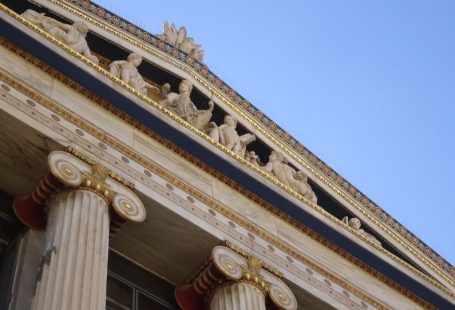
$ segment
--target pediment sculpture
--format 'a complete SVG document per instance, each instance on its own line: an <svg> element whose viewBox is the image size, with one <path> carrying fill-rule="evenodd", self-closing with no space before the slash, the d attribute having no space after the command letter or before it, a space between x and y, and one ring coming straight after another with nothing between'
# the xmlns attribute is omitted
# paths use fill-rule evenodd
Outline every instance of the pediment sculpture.
<svg viewBox="0 0 455 310"><path fill-rule="evenodd" d="M92 61L97 64L99 63L98 58L92 54L86 40L86 36L88 32L88 27L83 21L76 21L72 24L65 24L45 15L44 13L40 13L30 9L29 9L20 15L33 24L41 28L46 32L57 39Z"/></svg>
<svg viewBox="0 0 455 310"><path fill-rule="evenodd" d="M266 165L261 168L270 173L276 177L280 181L291 188L297 192L301 195L315 203L317 203L317 198L308 181L308 177L304 172L295 170L294 168L289 165L282 153L276 151L272 151L269 157L269 159Z"/></svg>
<svg viewBox="0 0 455 310"><path fill-rule="evenodd" d="M207 130L208 134L211 138L225 146L226 148L243 157L245 156L246 152L246 146L250 143L256 140L256 136L250 133L239 135L236 128L237 124L237 120L231 115L226 115L224 118L224 123L218 127L215 122L211 122Z"/></svg>
<svg viewBox="0 0 455 310"><path fill-rule="evenodd" d="M205 131L211 119L214 106L213 100L209 101L207 110L198 110L192 101L190 97L193 87L193 85L187 80L182 80L179 85L179 89L178 93L173 92L169 92L170 86L168 83L164 84L161 89L161 95L163 99L160 102L161 105L189 123L199 130Z"/></svg>
<svg viewBox="0 0 455 310"><path fill-rule="evenodd" d="M201 62L203 62L204 52L200 47L202 46L194 43L194 38L187 36L187 32L185 27L180 27L178 30L173 22L170 26L167 21L164 21L163 28L164 32L157 36L163 40L167 43L177 48Z"/></svg>
<svg viewBox="0 0 455 310"><path fill-rule="evenodd" d="M372 235L368 233L361 228L361 222L358 218L354 217L349 219L349 218L350 217L346 216L342 218L342 222L349 226L358 232L370 241L379 246L382 246L381 242L375 237Z"/></svg>
<svg viewBox="0 0 455 310"><path fill-rule="evenodd" d="M264 166L264 165L261 161L259 157L259 155L257 155L255 151L249 151L249 152L245 154L245 160L246 160L255 166L260 167Z"/></svg>
<svg viewBox="0 0 455 310"><path fill-rule="evenodd" d="M143 94L147 96L147 89L156 87L144 81L143 77L142 77L137 68L138 68L142 61L142 56L136 53L132 53L128 55L127 60L120 60L114 61L109 65L109 69L110 73L119 78L126 83Z"/></svg>

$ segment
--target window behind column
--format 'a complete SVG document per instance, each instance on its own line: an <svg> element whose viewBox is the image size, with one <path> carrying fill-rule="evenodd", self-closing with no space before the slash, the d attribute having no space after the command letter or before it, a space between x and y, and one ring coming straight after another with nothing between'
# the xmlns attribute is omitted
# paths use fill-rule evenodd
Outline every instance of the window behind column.
<svg viewBox="0 0 455 310"><path fill-rule="evenodd" d="M174 297L174 290L175 286L156 275L144 269L118 254L111 251L109 254L109 265L107 285L107 300L106 309L111 310L146 310L150 309L157 310L179 309L176 304Z"/></svg>
<svg viewBox="0 0 455 310"><path fill-rule="evenodd" d="M12 208L13 197L0 190L0 309L7 309L11 300L12 288L19 244L19 235L22 230L22 226L15 218Z"/></svg>

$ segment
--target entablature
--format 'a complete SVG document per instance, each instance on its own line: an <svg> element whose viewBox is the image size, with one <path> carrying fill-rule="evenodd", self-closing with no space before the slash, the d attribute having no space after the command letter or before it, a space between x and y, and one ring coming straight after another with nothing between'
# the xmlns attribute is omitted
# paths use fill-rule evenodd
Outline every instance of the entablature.
<svg viewBox="0 0 455 310"><path fill-rule="evenodd" d="M64 94L77 97L69 87L54 82L54 88L48 97L6 74L0 69L1 128L10 146L10 156L19 163L33 165L35 171L44 171L46 164L44 153L68 147L67 151L88 164L99 163L108 168L115 179L134 187L137 194L146 207L147 219L143 224L125 225L110 242L112 249L150 270L154 270L173 283L181 283L190 271L202 263L207 251L221 240L228 240L238 245L237 251L252 252L282 273L296 295L305 301L309 293L336 308L361 309L365 307L381 309L392 307L404 309L419 305L427 307L428 303L410 292L410 297L401 294L406 289L383 278L370 267L361 264L347 253L334 251L337 247L304 227L296 228L289 225L285 218L281 218L246 196L239 195L237 190L218 179L163 143L127 124L120 118L110 117L110 123L115 126L115 132L107 132L101 121L94 124L93 120L102 119L107 112L99 109L89 99L81 100L77 112L70 109L71 101L64 106L57 100ZM20 186L12 190L14 194L26 192L31 182L16 181ZM28 145L29 154L36 153L40 156L25 157L20 152L20 145ZM81 111L90 112L91 117L87 120L81 117ZM46 142L47 150L39 144L40 139ZM387 296L396 296L392 301L387 301ZM29 77L39 73L28 71ZM15 179L24 177L17 172ZM239 200L232 204L232 196ZM40 177L35 173L31 173L36 178ZM15 123L9 120L16 117ZM21 134L14 134L20 129Z"/></svg>

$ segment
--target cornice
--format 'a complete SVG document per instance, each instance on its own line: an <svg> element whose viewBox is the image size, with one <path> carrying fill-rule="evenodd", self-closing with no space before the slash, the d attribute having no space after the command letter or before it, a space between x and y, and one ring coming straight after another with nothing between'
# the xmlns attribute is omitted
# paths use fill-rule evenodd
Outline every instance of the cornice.
<svg viewBox="0 0 455 310"><path fill-rule="evenodd" d="M406 248L412 254L430 268L434 269L424 257L428 258L451 276L450 283L455 286L455 268L405 227L388 214L350 183L292 137L208 69L206 65L199 62L192 57L166 43L155 36L97 5L86 0L67 0L75 7L56 0L44 0L62 8L96 26L101 28L130 43L141 48L164 61L188 73L245 120L254 128L260 132L285 153L305 168L369 220ZM100 18L106 24L99 22ZM95 15L96 19L89 16ZM394 231L393 235L388 232Z"/></svg>
<svg viewBox="0 0 455 310"><path fill-rule="evenodd" d="M82 87L75 82L62 75L56 70L43 63L29 54L14 47L3 39L1 43L34 64L77 91L82 93L94 102L170 149L241 193L248 198L257 203L276 216L284 220L305 234L316 240L329 249L353 263L388 285L422 305L428 306L427 303L389 278L357 259L341 248L335 245L317 233L311 230L253 194L212 168L207 166L200 160L182 150L172 142L156 135L151 129L139 123L124 113ZM228 210L183 181L177 179L171 174L155 166L151 165L149 161L137 153L102 132L98 132L88 124L75 117L56 104L8 77L0 73L1 78L11 83L33 99L49 108L58 115L67 119L94 135L103 142L113 147L164 178L193 195L203 202L237 222L243 225L275 246L287 252L291 256L302 261L310 263L314 268L344 287L356 290L348 284L344 283L322 268L308 260L303 253L291 247L285 242L248 222L234 212ZM434 280L382 248L378 249L399 263L404 267L412 271L453 297L452 292Z"/></svg>

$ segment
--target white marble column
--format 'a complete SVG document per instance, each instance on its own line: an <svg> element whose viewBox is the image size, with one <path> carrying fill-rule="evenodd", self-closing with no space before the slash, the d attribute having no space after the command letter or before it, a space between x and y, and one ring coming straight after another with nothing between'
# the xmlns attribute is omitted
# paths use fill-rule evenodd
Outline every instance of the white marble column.
<svg viewBox="0 0 455 310"><path fill-rule="evenodd" d="M263 291L256 286L247 282L233 282L231 283L227 283L217 288L211 297L210 306L210 310L265 310L265 297Z"/></svg>
<svg viewBox="0 0 455 310"><path fill-rule="evenodd" d="M62 191L53 196L48 205L49 209L48 221L46 230L47 236L46 246L38 275L35 294L32 309L50 309L104 309L106 300L107 263L109 238L109 214L108 205L104 197L93 191L85 189L71 189Z"/></svg>
<svg viewBox="0 0 455 310"><path fill-rule="evenodd" d="M44 250L36 277L36 282L32 305L32 310L87 310L104 310L106 302L106 287L109 238L125 221L142 222L145 218L145 209L138 197L125 185L112 178L110 173L103 167L97 164L92 165L66 152L57 151L51 153L48 158L50 172L31 195L17 198L15 205L16 214L32 229L45 229L46 239ZM40 199L34 198L38 192Z"/></svg>

